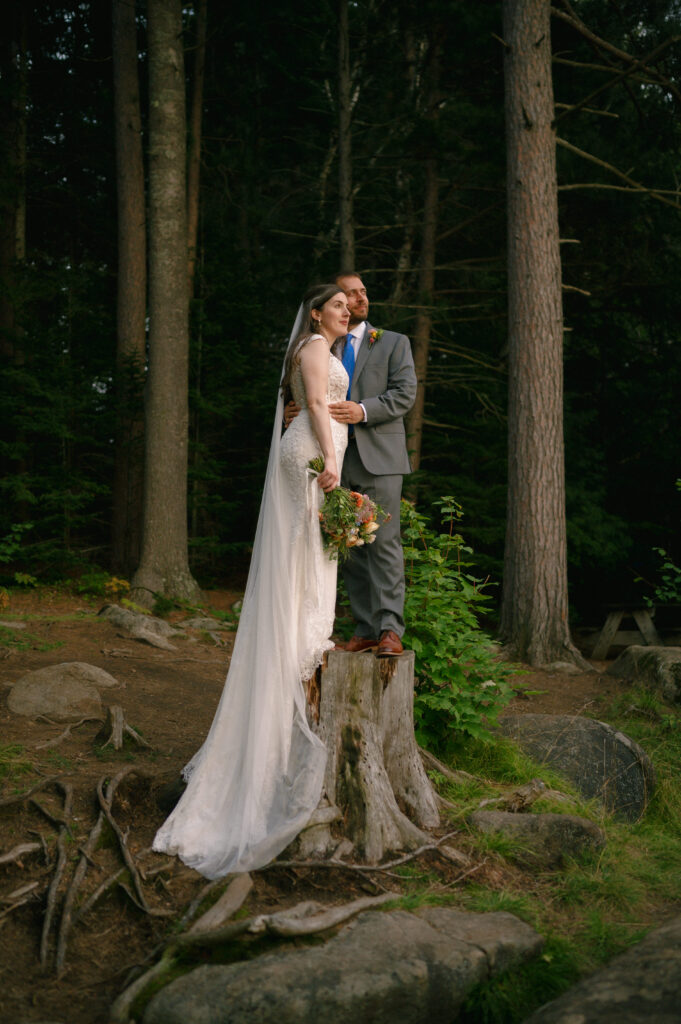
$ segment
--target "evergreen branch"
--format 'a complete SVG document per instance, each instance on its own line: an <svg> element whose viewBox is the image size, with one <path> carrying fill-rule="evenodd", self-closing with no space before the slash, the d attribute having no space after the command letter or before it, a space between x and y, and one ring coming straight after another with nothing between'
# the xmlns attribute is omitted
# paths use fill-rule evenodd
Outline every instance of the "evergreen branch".
<svg viewBox="0 0 681 1024"><path fill-rule="evenodd" d="M635 191L648 195L677 210L681 210L681 205L669 199L659 191L645 186L611 164L575 146L562 138L556 137L556 143L587 160L607 170L624 181Z"/></svg>

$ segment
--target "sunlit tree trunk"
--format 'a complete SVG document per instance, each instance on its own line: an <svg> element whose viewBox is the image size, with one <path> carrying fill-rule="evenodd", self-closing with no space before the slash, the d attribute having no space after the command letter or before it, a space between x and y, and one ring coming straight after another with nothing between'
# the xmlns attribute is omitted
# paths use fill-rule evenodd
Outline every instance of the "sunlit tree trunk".
<svg viewBox="0 0 681 1024"><path fill-rule="evenodd" d="M188 566L187 530L188 366L188 323L185 92L181 0L148 0L149 76L150 105L149 180L149 368L146 399L145 485L143 536L141 563L132 583L135 599L150 602L155 594L194 600L199 592Z"/></svg>
<svg viewBox="0 0 681 1024"><path fill-rule="evenodd" d="M145 370L146 266L146 233L143 152L137 58L137 37L134 4L127 0L113 0L113 66L117 185L118 245L116 386L117 408L116 455L113 495L112 528L112 571L128 576L139 564L142 528L144 433L143 384Z"/></svg>
<svg viewBox="0 0 681 1024"><path fill-rule="evenodd" d="M581 658L570 640L568 616L563 420L563 329L555 153L554 108L551 74L550 0L504 0L504 15L507 157L509 385L508 501L501 626L501 636L516 657L534 665Z"/></svg>

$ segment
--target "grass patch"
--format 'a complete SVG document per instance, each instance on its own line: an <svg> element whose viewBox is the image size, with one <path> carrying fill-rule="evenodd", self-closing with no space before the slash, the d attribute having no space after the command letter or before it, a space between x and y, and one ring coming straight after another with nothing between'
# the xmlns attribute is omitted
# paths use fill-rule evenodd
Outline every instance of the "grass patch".
<svg viewBox="0 0 681 1024"><path fill-rule="evenodd" d="M33 765L25 755L24 747L20 744L0 744L0 781L15 779L18 776L24 775L34 771Z"/></svg>
<svg viewBox="0 0 681 1024"><path fill-rule="evenodd" d="M24 630L15 630L4 626L0 626L0 646L12 650L28 650L47 651L57 649L65 645L61 641L46 641Z"/></svg>
<svg viewBox="0 0 681 1024"><path fill-rule="evenodd" d="M568 863L559 871L520 872L504 862L514 854L513 843L470 831L468 838L474 856L493 855L495 870L481 883L473 879L465 888L454 890L457 907L478 912L508 911L526 922L546 938L542 956L478 987L469 995L460 1019L466 1024L513 1024L524 1020L534 1009L562 993L582 976L594 971L638 941L681 902L681 715L648 692L633 690L621 695L609 706L599 710L598 716L639 743L654 763L658 784L645 814L637 823L624 823L605 812L599 802L581 799L572 786L555 771L535 763L507 739L469 740L451 746L446 760L452 767L472 773L478 778L460 786L434 777L439 790L458 807L448 815L464 820L481 800L537 778L570 797L570 803L550 797L537 799L531 810L538 812L575 813L595 821L606 832L607 844L597 855ZM430 901L438 903L438 894L429 894ZM439 902L452 902L451 893Z"/></svg>

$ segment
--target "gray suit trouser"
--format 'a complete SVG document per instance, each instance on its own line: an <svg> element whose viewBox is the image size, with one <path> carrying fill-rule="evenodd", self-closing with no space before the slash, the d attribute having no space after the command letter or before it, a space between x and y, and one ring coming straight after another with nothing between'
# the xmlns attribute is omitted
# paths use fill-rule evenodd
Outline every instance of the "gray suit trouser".
<svg viewBox="0 0 681 1024"><path fill-rule="evenodd" d="M379 504L392 518L380 526L373 544L353 548L342 567L342 572L356 624L355 635L378 639L383 631L391 630L401 637L404 632L404 559L400 534L400 505L403 475L372 475L362 465L355 440L350 440L344 458L341 481L343 486L365 493Z"/></svg>

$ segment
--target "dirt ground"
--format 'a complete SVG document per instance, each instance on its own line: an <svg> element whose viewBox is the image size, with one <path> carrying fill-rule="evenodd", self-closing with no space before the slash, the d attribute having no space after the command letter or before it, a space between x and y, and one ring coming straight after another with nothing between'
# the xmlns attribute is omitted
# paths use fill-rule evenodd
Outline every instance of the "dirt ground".
<svg viewBox="0 0 681 1024"><path fill-rule="evenodd" d="M18 647L0 647L0 744L12 759L11 774L0 761L0 801L52 776L73 787L73 806L69 832L65 834L66 863L44 968L39 957L45 902L57 860L57 839L64 802L63 792L52 781L35 794L35 802L15 803L0 809L0 856L22 842L41 842L42 849L0 868L0 1020L5 1024L24 1024L47 1020L73 1024L105 1024L110 1004L165 935L169 921L181 914L207 883L197 873L150 852L151 841L164 816L155 799L161 785L174 779L205 737L222 689L234 635L226 632L221 646L199 632L173 640L176 651L159 650L130 638L96 613L102 603L58 593L16 595L0 618L26 621L26 630L16 632ZM94 744L101 723L85 722L54 746L43 746L61 735L65 725L11 715L5 702L9 687L27 671L68 660L85 662L107 670L122 686L106 695L103 702L122 705L127 721L151 743L151 750L126 745L120 752ZM112 810L143 873L165 864L165 868L144 880L144 892L154 915L147 914L120 885L113 886L71 929L62 977L55 975L55 952L62 896L98 813L97 781L111 778L129 764L137 769L118 788ZM349 874L291 869L257 872L247 906L250 912L283 907L307 898L334 904L377 890L372 884ZM597 663L597 672L567 676L563 673L527 672L522 683L536 694L516 698L509 709L516 712L573 713L592 712L617 692L617 681L603 674L607 664ZM107 878L122 868L122 859L112 832L94 853L76 900L77 907ZM226 611L240 595L235 591L215 591L206 595L211 607ZM460 870L435 853L426 855L447 884ZM25 903L7 914L8 896L33 883Z"/></svg>

